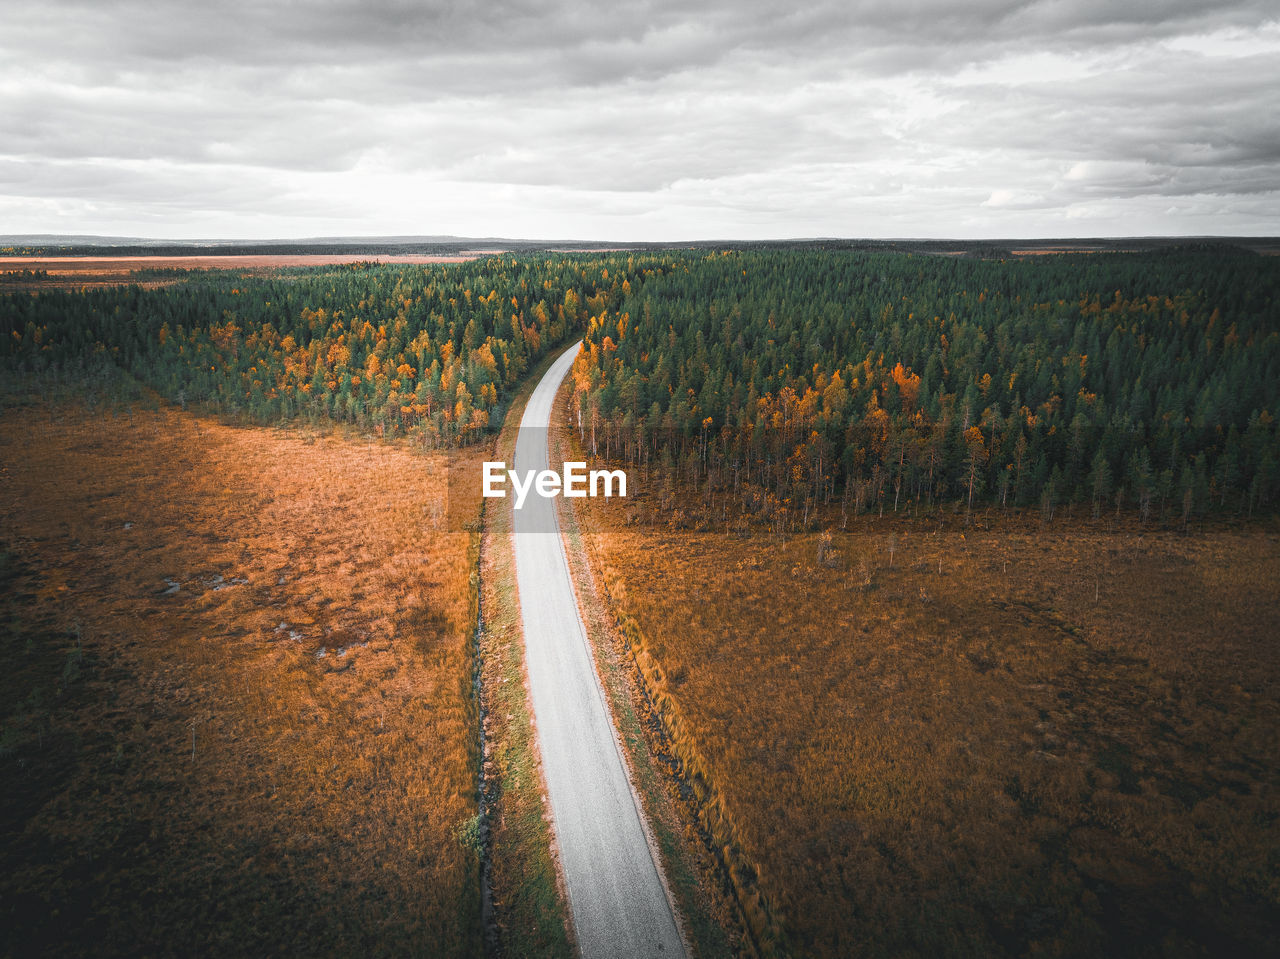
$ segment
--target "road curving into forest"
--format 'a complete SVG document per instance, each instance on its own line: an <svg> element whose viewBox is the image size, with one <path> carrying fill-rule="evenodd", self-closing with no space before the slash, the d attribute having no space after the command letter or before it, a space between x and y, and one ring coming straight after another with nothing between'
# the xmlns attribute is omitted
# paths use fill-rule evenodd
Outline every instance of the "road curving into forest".
<svg viewBox="0 0 1280 959"><path fill-rule="evenodd" d="M647 838L639 806L629 781L579 611L553 499L531 494L513 514L513 541L532 707L576 939L583 957L666 957L686 955L672 908ZM558 357L530 396L520 426L513 465L517 472L548 469L548 428L555 395L581 346L577 343Z"/></svg>

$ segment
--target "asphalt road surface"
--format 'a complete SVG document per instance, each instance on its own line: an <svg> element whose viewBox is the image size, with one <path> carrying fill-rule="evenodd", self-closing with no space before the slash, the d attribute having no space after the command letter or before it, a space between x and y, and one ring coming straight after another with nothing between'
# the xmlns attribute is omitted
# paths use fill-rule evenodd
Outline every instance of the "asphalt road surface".
<svg viewBox="0 0 1280 959"><path fill-rule="evenodd" d="M686 955L669 901L649 846L596 672L577 604L555 508L556 501L531 491L514 516L514 550L532 704L558 846L577 940L583 957L666 957ZM534 390L522 418L513 468L521 472L548 468L547 428L556 392L580 347L577 343L558 358ZM516 499L508 485L507 500L512 508Z"/></svg>

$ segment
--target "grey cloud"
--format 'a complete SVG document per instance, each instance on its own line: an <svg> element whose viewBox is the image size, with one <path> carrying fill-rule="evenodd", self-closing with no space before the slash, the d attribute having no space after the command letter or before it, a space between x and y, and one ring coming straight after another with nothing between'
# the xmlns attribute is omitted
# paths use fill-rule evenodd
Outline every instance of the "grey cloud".
<svg viewBox="0 0 1280 959"><path fill-rule="evenodd" d="M358 202L307 193L311 175L347 176L359 184L378 173L476 189L515 187L571 198L592 216L659 222L648 210L717 211L746 225L868 215L901 224L926 207L961 223L964 216L1015 217L1152 197L1262 197L1280 185L1280 123L1270 102L1280 82L1280 56L1268 52L1247 62L1161 48L1160 40L1217 29L1257 27L1276 17L1268 3L1194 0L1119 5L1109 0L825 2L802 5L644 0L610 9L587 3L303 0L297 3L214 0L201 5L49 0L14 12L0 33L0 157L8 157L0 193L31 197L76 197L167 209L319 209L347 217ZM1003 70L1008 57L1029 52L1079 58L1089 68L1067 80L1012 78Z"/></svg>
<svg viewBox="0 0 1280 959"><path fill-rule="evenodd" d="M615 78L705 67L736 50L792 58L843 51L854 60L882 50L943 52L948 62L982 57L1013 42L1060 48L1156 38L1201 24L1250 26L1276 17L1267 3L1256 0L1168 0L1137 5L1095 0L1024 3L1017 0L912 0L809 3L799 6L725 0L694 5L676 0L642 0L613 7L579 2L408 2L404 0L271 2L260 0L211 0L198 5L181 3L159 8L147 0L123 0L106 6L94 0L50 0L11 20L8 48L17 56L33 43L74 60L87 56L119 71L137 67L142 60L161 64L192 60L251 65L304 66L315 60L372 67L388 61L422 62L462 54L475 65L499 70L512 61L537 68L530 75L595 82L596 74L581 71L584 62Z"/></svg>
<svg viewBox="0 0 1280 959"><path fill-rule="evenodd" d="M122 164L87 161L47 163L0 159L0 201L33 201L54 207L81 211L81 215L97 217L108 213L115 217L165 224L164 233L172 233L174 222L186 224L203 216L225 219L229 216L327 217L333 219L351 219L360 213L359 207L343 198L311 193L302 196L293 192L294 178L250 168L198 165L174 165L150 162Z"/></svg>
<svg viewBox="0 0 1280 959"><path fill-rule="evenodd" d="M282 104L271 100L248 107L236 101L210 101L186 91L155 91L138 96L122 92L90 97L75 91L0 93L0 112L6 117L3 151L11 155L42 156L50 158L107 157L128 160L159 159L187 162L238 163L302 170L349 168L359 156L362 147L344 133L357 118L353 109L339 104Z"/></svg>
<svg viewBox="0 0 1280 959"><path fill-rule="evenodd" d="M457 160L447 171L457 179L554 184L592 190L647 191L664 189L678 180L737 176L802 162L811 164L855 161L873 155L877 148L870 138L826 122L825 111L845 109L852 115L870 108L871 102L843 91L820 87L765 98L739 89L703 96L687 96L671 86L653 96L615 90L608 111L601 111L589 96L570 97L553 109L526 102L526 109L505 116L503 136L495 128L480 137L461 137L455 142ZM478 141L495 146L477 156L466 148Z"/></svg>
<svg viewBox="0 0 1280 959"><path fill-rule="evenodd" d="M1058 186L1080 192L1114 192L1118 195L1267 192L1280 186L1280 121L1270 106L1271 92L1280 82L1280 57L1256 57L1250 62L1215 63L1193 55L1153 49L1144 60L1067 85L1054 81L1013 86L987 85L949 88L950 111L934 125L933 137L939 145L961 140L976 149L1004 157L1016 169L1026 156L1055 158L1058 170L1041 168L1022 179L1025 192L1047 193L1050 182L1078 163L1092 163L1095 170L1110 169L1108 177L1077 177Z"/></svg>

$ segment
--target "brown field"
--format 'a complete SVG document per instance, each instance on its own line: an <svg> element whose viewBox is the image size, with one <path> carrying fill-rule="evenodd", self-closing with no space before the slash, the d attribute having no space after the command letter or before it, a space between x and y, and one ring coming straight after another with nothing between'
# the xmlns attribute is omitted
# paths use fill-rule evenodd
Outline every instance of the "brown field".
<svg viewBox="0 0 1280 959"><path fill-rule="evenodd" d="M1280 934L1280 588L1280 522L1180 534L1125 524L1074 521L1041 528L1038 517L991 515L962 530L961 516L853 521L819 561L819 533L779 539L755 529L746 537L626 522L636 511L579 500L594 562L678 756L681 779L692 788L763 951L801 956L978 955L1266 955Z"/></svg>
<svg viewBox="0 0 1280 959"><path fill-rule="evenodd" d="M0 415L0 605L5 622L0 745L0 955L379 954L476 955L481 943L475 820L476 720L472 693L475 533L444 528L444 460L363 440L231 428L170 410L86 414L84 407L12 406Z"/></svg>
<svg viewBox="0 0 1280 959"><path fill-rule="evenodd" d="M246 273L264 273L284 267L322 266L356 262L372 262L392 264L415 264L464 262L488 255L489 251L465 251L458 255L400 254L337 255L333 254L307 254L71 257L41 256L0 256L0 290L9 289L83 288L140 282L148 286L159 286L176 278L157 279L152 270L222 270ZM26 275L38 271L47 272L47 279L34 279Z"/></svg>

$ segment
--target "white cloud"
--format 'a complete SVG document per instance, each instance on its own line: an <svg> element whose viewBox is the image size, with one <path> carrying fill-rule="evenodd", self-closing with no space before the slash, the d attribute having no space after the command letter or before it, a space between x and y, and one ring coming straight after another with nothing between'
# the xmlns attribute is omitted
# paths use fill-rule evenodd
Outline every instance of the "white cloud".
<svg viewBox="0 0 1280 959"><path fill-rule="evenodd" d="M1030 209L1042 207L1046 202L1044 196L1038 194L1006 189L995 189L982 205L986 207L1012 209Z"/></svg>

